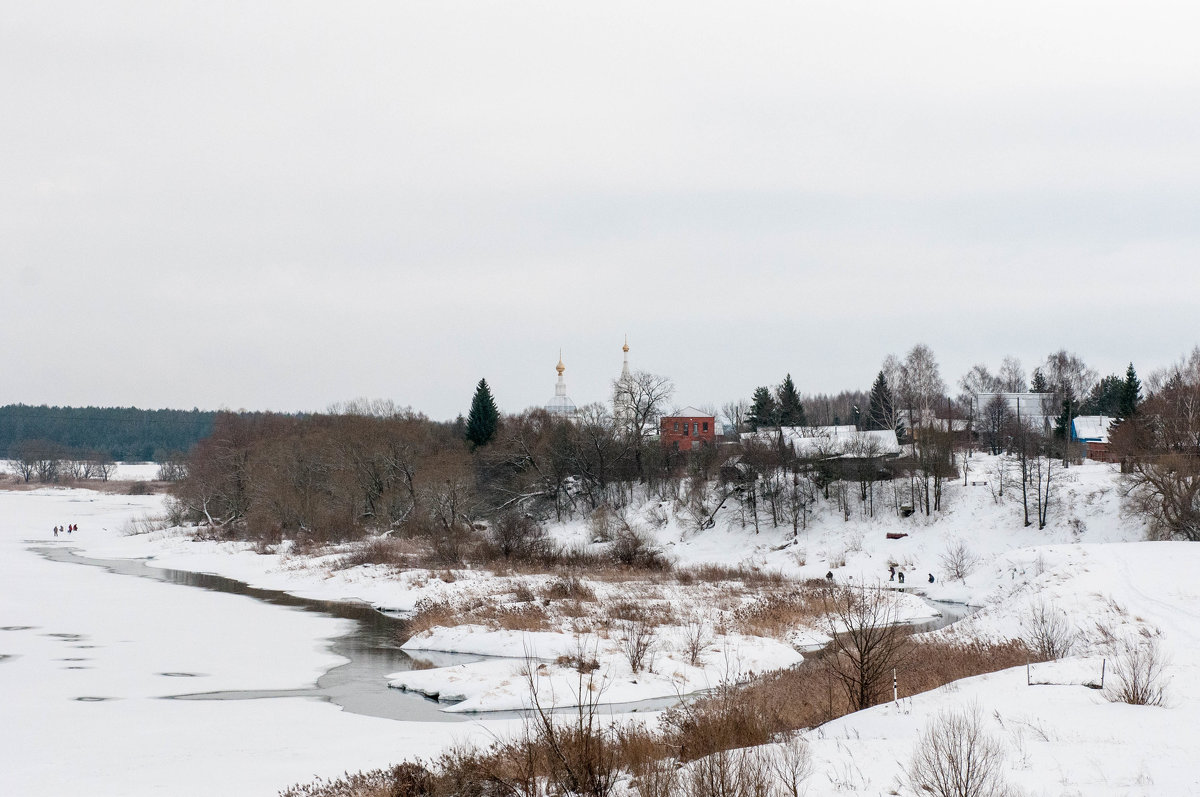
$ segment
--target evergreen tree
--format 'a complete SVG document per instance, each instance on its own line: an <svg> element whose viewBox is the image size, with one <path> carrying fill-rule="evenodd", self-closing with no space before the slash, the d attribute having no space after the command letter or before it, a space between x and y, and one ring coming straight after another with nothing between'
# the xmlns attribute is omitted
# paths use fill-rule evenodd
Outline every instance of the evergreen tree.
<svg viewBox="0 0 1200 797"><path fill-rule="evenodd" d="M866 428L870 430L881 430L889 428L893 415L893 398L884 373L881 369L871 389L867 416L865 420Z"/></svg>
<svg viewBox="0 0 1200 797"><path fill-rule="evenodd" d="M1140 381L1136 374L1133 364L1129 363L1122 389L1118 410L1119 417L1126 418L1134 416L1137 411L1138 404L1140 400Z"/></svg>
<svg viewBox="0 0 1200 797"><path fill-rule="evenodd" d="M1052 392L1050 387L1041 368L1035 368L1032 375L1031 393L1047 393Z"/></svg>
<svg viewBox="0 0 1200 797"><path fill-rule="evenodd" d="M754 392L748 422L753 430L757 430L761 427L779 426L779 408L769 389L765 386L756 388Z"/></svg>
<svg viewBox="0 0 1200 797"><path fill-rule="evenodd" d="M1080 407L1078 414L1084 415L1122 416L1120 408L1125 387L1125 380L1115 374L1103 378L1093 389L1089 396Z"/></svg>
<svg viewBox="0 0 1200 797"><path fill-rule="evenodd" d="M785 426L806 426L806 420L804 408L797 390L789 373L777 390L778 404L778 425Z"/></svg>
<svg viewBox="0 0 1200 797"><path fill-rule="evenodd" d="M499 413L492 395L485 379L481 379L476 388L466 422L465 438L476 446L481 446L486 444L495 436L499 421Z"/></svg>

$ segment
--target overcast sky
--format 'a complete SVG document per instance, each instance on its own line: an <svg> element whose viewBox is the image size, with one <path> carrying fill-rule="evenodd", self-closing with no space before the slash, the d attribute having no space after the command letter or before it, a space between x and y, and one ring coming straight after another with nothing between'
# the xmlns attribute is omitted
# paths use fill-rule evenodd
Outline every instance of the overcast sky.
<svg viewBox="0 0 1200 797"><path fill-rule="evenodd" d="M1103 373L1164 366L1200 341L1200 10L1196 3L848 2L382 2L6 2L0 25L0 403L313 410L357 396L392 399L443 419L466 410L475 382L484 375L506 412L545 402L552 394L561 346L570 395L580 404L606 398L628 332L633 366L672 377L678 405L726 402L791 373L804 393L869 387L883 357L928 342L952 385L972 363L1016 354L1028 368L1063 346Z"/></svg>

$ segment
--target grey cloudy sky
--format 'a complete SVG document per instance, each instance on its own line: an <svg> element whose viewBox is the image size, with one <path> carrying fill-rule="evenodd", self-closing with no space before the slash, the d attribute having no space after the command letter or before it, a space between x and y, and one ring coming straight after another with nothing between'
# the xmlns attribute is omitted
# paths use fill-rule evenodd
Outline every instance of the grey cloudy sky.
<svg viewBox="0 0 1200 797"><path fill-rule="evenodd" d="M1075 350L1102 373L1164 366L1200 340L1200 7L1193 2L876 2L455 2L313 3L8 2L0 25L0 402L310 410L356 396L390 398L443 419L466 409L475 381L486 375L503 410L543 403L552 393L559 346L575 401L602 400L620 367L622 335L629 333L634 366L673 377L679 404L722 403L791 372L803 392L869 387L884 355L928 342L951 384L973 363L1016 354L1029 368L1054 348Z"/></svg>

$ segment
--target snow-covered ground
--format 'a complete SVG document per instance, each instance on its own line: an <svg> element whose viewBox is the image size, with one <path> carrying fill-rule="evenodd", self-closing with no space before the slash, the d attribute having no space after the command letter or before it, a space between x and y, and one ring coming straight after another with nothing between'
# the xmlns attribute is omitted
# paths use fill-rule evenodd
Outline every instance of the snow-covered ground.
<svg viewBox="0 0 1200 797"><path fill-rule="evenodd" d="M1200 602L1193 585L1200 549L1182 544L1142 543L1142 523L1122 516L1114 466L1090 463L1058 474L1048 528L1023 527L1019 492L998 496L995 458L973 456L968 485L949 485L942 513L899 519L888 506L908 484L877 485L878 517L844 520L825 502L806 530L744 528L724 509L715 529L693 531L665 505L645 505L627 517L679 565L718 564L820 579L830 570L839 583L887 583L890 565L905 573L909 592L984 607L945 634L991 638L1018 636L1032 605L1060 608L1086 633L1075 659L1034 669L1042 679L1063 685L1027 687L1025 668L974 678L902 702L851 715L810 734L817 763L812 793L888 794L927 719L946 706L975 705L1009 749L1012 779L1036 794L1197 794L1196 768L1183 753L1200 724L1193 658L1200 635ZM308 775L383 764L441 747L479 725L439 727L348 716L326 705L295 700L218 704L153 701L149 696L185 692L154 673L190 668L208 673L223 689L262 685L257 662L270 661L272 688L310 682L329 660L321 640L338 632L338 622L300 614L294 628L278 618L279 608L243 604L227 622L224 611L182 589L131 579L135 585L107 586L121 578L88 568L49 563L26 552L28 538L48 540L51 525L79 521L82 532L69 543L96 557L152 557L160 566L219 573L259 586L320 598L358 598L382 607L411 611L420 601L498 595L512 585L479 571L403 571L375 564L341 568L335 555L314 559L252 552L246 545L195 541L182 529L123 536L131 518L155 511L162 499L98 496L82 491L0 492L0 520L6 551L0 622L39 629L0 633L0 652L20 655L0 662L0 689L15 696L4 708L21 724L41 705L58 705L37 735L8 732L24 763L0 778L23 777L16 793L55 793L53 788L29 791L34 772L48 767L56 728L125 728L159 753L145 775L173 784L181 772L212 786L204 757L207 722L258 727L257 739L289 738L231 761L239 783L275 788ZM800 655L781 642L719 628L702 667L685 664L675 626L664 627L653 672L632 673L619 650L620 636L577 632L564 625L526 633L470 626L436 627L416 636L405 647L511 657L395 674L395 684L462 701L457 711L513 708L526 700L525 655L556 704L568 702L578 680L572 668L553 660L588 650L598 659L607 702L622 702L703 688L730 676L788 665ZM1172 657L1170 702L1167 708L1138 708L1110 703L1080 682L1094 678L1113 636L1153 634ZM50 649L70 644L40 633L80 633L105 641L92 657L109 657L98 671L133 670L126 684L110 674L60 670ZM101 593L151 607L128 613L153 629L145 635L128 633L127 614L106 601L75 609L78 593ZM92 769L121 776L122 740L104 737ZM595 529L584 519L549 529L565 545L591 546ZM966 578L954 579L945 554L961 543L971 559ZM178 644L179 650L220 651L186 666L162 660ZM684 611L689 592L663 586L657 595ZM286 635L289 663L278 672L277 635ZM820 641L818 629L801 629L786 642ZM905 612L918 617L926 605L909 593ZM123 700L79 704L77 696L116 696ZM171 721L194 712L184 731L170 732ZM57 583L67 585L74 601L55 600ZM265 627L245 627L261 611ZM29 598L10 598L19 582Z"/></svg>
<svg viewBox="0 0 1200 797"><path fill-rule="evenodd" d="M1200 570L1200 546L1189 543L1142 543L1054 547L1034 554L1024 551L1006 561L1006 566L1023 567L1026 575L997 590L987 607L955 630L1009 636L1020 631L1020 622L1030 601L1042 601L1065 612L1085 635L1079 654L1059 663L1033 665L1031 687L1024 666L964 680L912 698L843 717L807 735L815 758L814 792L864 795L911 794L899 788L899 777L910 760L919 734L941 711L977 709L987 733L999 742L1006 756L1005 773L1009 781L1031 795L1078 795L1082 797L1200 795L1200 768L1194 751L1200 728L1200 588L1195 574ZM1140 639L1143 631L1157 639L1170 662L1165 707L1134 706L1106 701L1103 693L1082 685L1100 680L1102 658L1112 667L1113 650L1102 641L1105 634Z"/></svg>

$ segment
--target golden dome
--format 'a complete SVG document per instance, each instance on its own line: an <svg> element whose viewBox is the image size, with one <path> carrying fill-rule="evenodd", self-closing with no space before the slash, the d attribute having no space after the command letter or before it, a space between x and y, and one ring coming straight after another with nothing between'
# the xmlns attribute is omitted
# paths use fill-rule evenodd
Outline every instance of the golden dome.
<svg viewBox="0 0 1200 797"><path fill-rule="evenodd" d="M623 352L628 353L629 349L627 338L627 335L626 335L624 344L622 348Z"/></svg>
<svg viewBox="0 0 1200 797"><path fill-rule="evenodd" d="M561 350L560 351L560 356L556 368L557 373L561 376L565 370L565 366L562 361Z"/></svg>

